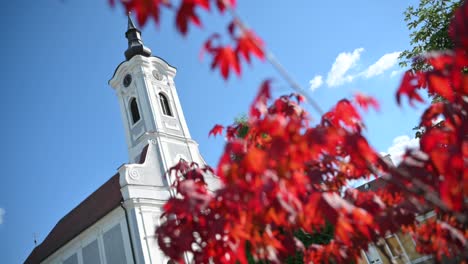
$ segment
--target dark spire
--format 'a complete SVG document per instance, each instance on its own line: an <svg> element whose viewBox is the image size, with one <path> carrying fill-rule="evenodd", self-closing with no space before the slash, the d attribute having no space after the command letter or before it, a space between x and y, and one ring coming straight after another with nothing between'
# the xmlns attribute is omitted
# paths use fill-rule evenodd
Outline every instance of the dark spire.
<svg viewBox="0 0 468 264"><path fill-rule="evenodd" d="M138 55L146 56L147 57L151 56L151 51L148 47L144 46L143 42L141 38L141 33L135 26L130 16L130 13L128 13L128 28L125 34L125 35L128 40L128 48L125 52L125 54L126 60L130 60L133 56Z"/></svg>
<svg viewBox="0 0 468 264"><path fill-rule="evenodd" d="M136 28L130 16L130 11L127 15L128 19L128 26L127 30L133 29L137 29Z"/></svg>

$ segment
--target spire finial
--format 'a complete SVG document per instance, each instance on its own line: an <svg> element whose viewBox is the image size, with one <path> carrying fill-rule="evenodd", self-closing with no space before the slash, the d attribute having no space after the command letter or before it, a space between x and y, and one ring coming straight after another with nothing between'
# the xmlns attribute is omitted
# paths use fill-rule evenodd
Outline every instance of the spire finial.
<svg viewBox="0 0 468 264"><path fill-rule="evenodd" d="M131 14L129 11L127 15L128 19L128 27L126 32L125 35L128 40L128 48L125 52L125 56L127 60L130 60L133 56L137 55L141 55L147 57L151 56L151 50L145 46L144 46L143 42L141 38L141 32L135 26L131 18Z"/></svg>
<svg viewBox="0 0 468 264"><path fill-rule="evenodd" d="M137 29L136 28L131 18L131 14L130 10L127 14L128 20L128 26L127 30L133 29Z"/></svg>

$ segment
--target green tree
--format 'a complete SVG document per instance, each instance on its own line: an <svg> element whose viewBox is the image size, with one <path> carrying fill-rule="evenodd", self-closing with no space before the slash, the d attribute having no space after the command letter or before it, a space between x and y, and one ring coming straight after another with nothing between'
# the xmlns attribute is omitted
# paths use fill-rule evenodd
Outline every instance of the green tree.
<svg viewBox="0 0 468 264"><path fill-rule="evenodd" d="M455 46L449 36L449 25L456 9L460 6L463 0L421 0L417 7L409 6L404 13L407 26L410 31L410 42L411 48L403 51L399 57L401 67L409 67L414 71L424 71L429 69L422 56L425 52L449 50ZM417 126L412 129L415 130L415 137L419 139L425 130L421 126ZM439 102L445 99L440 95L434 96L429 94L432 99L432 103ZM443 120L434 125L441 126Z"/></svg>
<svg viewBox="0 0 468 264"><path fill-rule="evenodd" d="M462 4L463 0L421 0L417 7L409 6L404 13L407 26L410 31L410 42L411 48L403 51L400 55L400 66L405 67L409 67L413 70L417 71L422 70L427 70L428 65L421 59L417 59L426 52L453 49L453 43L450 38L448 33L449 25L454 13L454 10Z"/></svg>

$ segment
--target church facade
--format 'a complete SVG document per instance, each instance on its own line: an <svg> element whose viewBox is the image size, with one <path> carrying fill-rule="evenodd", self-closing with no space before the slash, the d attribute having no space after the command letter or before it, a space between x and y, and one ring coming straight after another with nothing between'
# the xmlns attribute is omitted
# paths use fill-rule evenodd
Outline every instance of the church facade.
<svg viewBox="0 0 468 264"><path fill-rule="evenodd" d="M177 93L174 80L177 70L161 58L152 55L150 49L143 44L140 33L129 16L127 29L128 48L125 52L126 60L119 65L109 83L116 93L119 103L125 131L129 157L129 163L121 166L117 173L59 221L42 243L34 248L24 263L67 264L87 264L168 263L169 261L159 249L154 234L155 228L160 224L163 204L174 194L170 187L174 179L165 172L182 159L200 164L206 164L199 152L197 143L191 138ZM212 189L217 188L219 183L214 176L208 176L207 182Z"/></svg>

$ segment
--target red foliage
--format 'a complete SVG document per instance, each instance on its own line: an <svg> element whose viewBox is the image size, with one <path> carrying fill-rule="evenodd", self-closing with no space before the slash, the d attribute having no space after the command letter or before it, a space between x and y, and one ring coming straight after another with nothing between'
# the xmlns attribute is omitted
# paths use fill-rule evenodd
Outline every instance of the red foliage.
<svg viewBox="0 0 468 264"><path fill-rule="evenodd" d="M238 75L240 75L240 70L241 72L238 56L230 46L226 46L224 47L220 47L213 50L214 57L211 66L212 70L213 69L217 67L219 68L224 79L227 79L229 75L229 70L232 69Z"/></svg>
<svg viewBox="0 0 468 264"><path fill-rule="evenodd" d="M213 56L213 60L211 66L212 69L219 68L222 76L225 80L228 78L230 70L234 70L237 75L240 75L241 71L240 63L238 55L230 45L223 46L218 44L217 45L214 43L220 39L220 35L214 33L205 43L202 51L205 51Z"/></svg>
<svg viewBox="0 0 468 264"><path fill-rule="evenodd" d="M147 22L148 18L153 18L156 24L159 24L161 6L170 7L170 0L122 0L120 1L125 8L127 13L130 12L137 14L137 20L140 25L144 25ZM110 5L114 5L115 0L109 0Z"/></svg>
<svg viewBox="0 0 468 264"><path fill-rule="evenodd" d="M265 56L264 53L263 49L264 45L262 40L257 36L256 36L254 32L250 30L244 30L243 32L242 30L240 37L237 38L237 45L236 52L242 56L249 64L251 60L250 58L251 54L252 54L259 58L259 59L263 60Z"/></svg>
<svg viewBox="0 0 468 264"><path fill-rule="evenodd" d="M260 87L259 91L250 108L249 115L254 118L259 118L260 116L261 115L265 113L267 109L267 103L269 99L271 99L271 90L270 86L271 84L271 80L265 80Z"/></svg>
<svg viewBox="0 0 468 264"><path fill-rule="evenodd" d="M456 12L452 22L450 25L449 32L451 38L455 44L456 47L459 48L464 49L462 50L467 51L468 43L468 26L466 22L466 20L468 16L468 5L464 4L456 11Z"/></svg>
<svg viewBox="0 0 468 264"><path fill-rule="evenodd" d="M218 8L221 13L225 11L228 8L235 8L236 4L236 0L216 0L216 4Z"/></svg>
<svg viewBox="0 0 468 264"><path fill-rule="evenodd" d="M209 135L209 136L213 135L214 136L219 135L217 134L221 135L223 131L224 127L221 125L217 124L210 130Z"/></svg>
<svg viewBox="0 0 468 264"><path fill-rule="evenodd" d="M400 87L397 92L396 97L398 104L401 104L401 96L404 95L408 96L410 101L409 101L412 106L414 100L421 102L425 102L422 98L417 92L416 90L420 89L426 86L425 76L423 72L419 72L415 73L411 71L407 71L404 75Z"/></svg>
<svg viewBox="0 0 468 264"><path fill-rule="evenodd" d="M234 124L226 128L227 142L215 172L224 186L214 192L208 191L204 178L212 170L182 161L170 170L178 176L173 187L179 193L164 205L165 220L156 233L161 250L172 259L182 261L184 252L191 252L195 263L247 263L246 250L257 260L279 263L301 251L306 262L323 263L349 263L358 259L369 244L402 227L414 237L421 252L441 257L466 254L468 234L467 228L468 164L468 79L465 72L468 65L468 4L464 3L457 12L450 27L450 33L455 45L454 51L426 54L424 60L433 67L425 72L406 72L396 95L397 104L401 104L401 97L408 97L411 106L414 101L424 102L417 89L426 89L431 93L442 96L447 100L430 106L422 116L420 125L426 130L420 141L420 151L407 151L402 163L396 168L385 163L362 135L363 121L358 111L349 100L343 99L324 115L319 124L311 127L309 116L300 105L304 100L301 95L293 94L273 99L271 95L271 80L264 81L250 108L247 124ZM236 18L227 28L228 35L234 43L223 45L219 43L221 35L215 34L206 41L203 50L212 56L211 69L219 68L222 78L227 79L232 70L240 76L242 59L250 63L252 55L263 61L265 57L264 44L254 32L246 28ZM189 24L202 25L195 8L210 11L211 0L182 0L176 16L177 29L183 34L187 33ZM139 23L143 25L150 16L158 23L161 5L169 6L169 1L153 0L121 0L127 10L136 12ZM346 188L349 180L368 178L376 174L383 174L388 185L380 190L365 192ZM322 231L327 223L335 227L330 243L306 246L293 235L299 230L311 234ZM365 110L372 107L378 110L378 102L373 98L358 93L354 99L357 104ZM436 210L438 219L422 224L415 220L417 215L426 212L428 208ZM214 0L221 14L228 8L235 8L236 0ZM208 135L222 134L223 126L215 125ZM246 135L239 139L238 132L242 126L249 126ZM445 120L437 126L433 122L442 116Z"/></svg>
<svg viewBox="0 0 468 264"><path fill-rule="evenodd" d="M331 111L325 114L322 118L325 122L330 122L333 126L338 127L344 126L353 130L354 131L360 131L363 125L361 117L358 112L347 99L341 99L337 104Z"/></svg>
<svg viewBox="0 0 468 264"><path fill-rule="evenodd" d="M265 58L264 43L253 31L248 29L238 21L235 20L228 25L228 31L233 44L222 45L218 43L218 45L213 44L213 40L219 40L220 34L215 34L205 42L202 52L206 52L212 56L211 69L219 68L223 78L227 80L232 69L239 77L241 73L241 58L245 59L246 63L250 63L252 55L262 60ZM176 11L176 17L175 22L177 30L183 35L187 35L190 23L201 28L202 22L197 12L197 7L207 11L211 11L211 0L182 0ZM140 25L144 25L149 18L153 18L156 24L159 24L161 7L172 7L170 0L120 0L119 2L124 6L127 12L134 12L137 16L137 20ZM227 9L234 9L236 5L236 0L214 0L218 10L222 13ZM115 0L108 0L111 5L115 5Z"/></svg>
<svg viewBox="0 0 468 264"><path fill-rule="evenodd" d="M374 109L378 111L380 108L380 106L377 100L374 98L370 96L365 95L361 93L357 93L354 98L358 105L364 109L366 111L367 111L369 107L373 107Z"/></svg>
<svg viewBox="0 0 468 264"><path fill-rule="evenodd" d="M206 8L210 7L205 5L209 1L202 1L184 0L178 9L176 17L176 25L178 30L184 35L188 32L188 26L189 22L191 22L195 25L197 26L201 26L201 22L198 16L195 12L195 8L199 5Z"/></svg>
<svg viewBox="0 0 468 264"><path fill-rule="evenodd" d="M212 35L205 43L202 51L210 54L214 57L211 66L212 69L219 68L224 79L228 78L230 70L234 70L237 75L240 75L241 71L241 58L244 58L249 64L251 61L251 54L262 60L265 58L264 51L264 46L263 42L253 31L245 29L238 22L234 21L229 24L228 29L230 37L235 43L236 48L232 48L231 45L221 45L213 42L219 41L221 35L217 34Z"/></svg>
<svg viewBox="0 0 468 264"><path fill-rule="evenodd" d="M353 204L352 199L344 199L338 193L346 184L347 179L363 177L371 174L366 165L367 160L373 161L377 156L358 131L348 129L358 118L357 114L350 120L342 113L353 109L348 101L341 101L329 115L335 125L328 123L321 124L316 127L309 127L307 117L297 103L291 100L295 95L281 97L267 106L270 96L269 89L270 81L263 83L260 93L255 100L255 108L266 108L249 118L249 129L245 139L230 138L220 162L216 174L220 176L225 187L214 192L208 203L204 201L208 193L199 198L201 191L179 192L187 204L166 212L177 217L167 220L158 230L160 236L171 236L170 242L160 240L162 248L167 248L171 257L177 260L182 259L187 241L197 244L198 249L187 250L193 253L195 259L205 263L209 258L216 263L234 263L238 261L245 261L245 247L248 242L252 248L252 255L259 259L267 259L272 262L282 262L286 256L295 254L297 250L305 251L307 258L314 259L322 256L335 256L337 260L346 261L358 257L360 251L346 245L365 248L368 242L373 240L386 231L377 224L374 215L390 210L373 194L374 202L365 202L357 197L360 207ZM311 233L324 227L326 221L335 226L335 238L329 245L305 248L294 236L294 231L301 229ZM192 238L186 238L180 241L170 234L173 230L176 221L180 230L192 229ZM187 207L192 208L192 200L200 200L199 207L186 213ZM219 226L217 233L211 228L204 230L199 223L211 223L205 226ZM332 250L337 248L345 253L338 258ZM179 211L181 207L185 208L183 214ZM384 222L386 216L380 216ZM176 257L173 252L180 252Z"/></svg>

